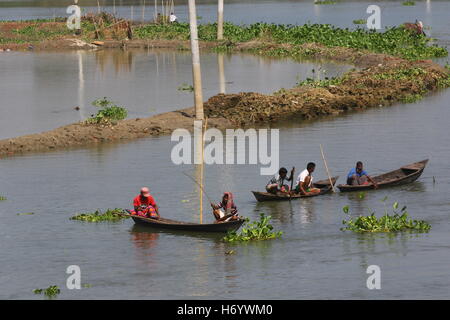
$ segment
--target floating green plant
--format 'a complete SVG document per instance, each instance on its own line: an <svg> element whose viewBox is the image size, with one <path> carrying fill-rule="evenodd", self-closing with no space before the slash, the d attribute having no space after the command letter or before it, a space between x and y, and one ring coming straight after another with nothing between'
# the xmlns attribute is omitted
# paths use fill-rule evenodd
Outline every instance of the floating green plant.
<svg viewBox="0 0 450 320"><path fill-rule="evenodd" d="M118 106L111 101L105 97L102 99L98 99L91 103L93 104L91 105L101 108L96 115L92 115L92 117L86 121L89 123L94 123L98 124L103 123L110 123L113 121L117 121L125 119L127 116L127 111L124 107Z"/></svg>
<svg viewBox="0 0 450 320"><path fill-rule="evenodd" d="M0 196L0 201L4 201L8 199L7 198L3 196Z"/></svg>
<svg viewBox="0 0 450 320"><path fill-rule="evenodd" d="M56 296L60 293L60 290L58 286L54 285L44 289L34 289L33 292L35 294L43 294L48 297L51 298L55 297Z"/></svg>
<svg viewBox="0 0 450 320"><path fill-rule="evenodd" d="M389 215L386 205L385 208L384 215L379 218L375 217L375 212L369 209L370 216L361 216L354 218L349 217L348 220L343 220L344 227L340 229L343 231L348 230L356 232L397 232L404 231L427 232L431 229L431 225L425 221L421 220L414 220L409 218L406 205L398 212L399 204L400 203L396 202L392 205L393 212ZM345 214L349 214L349 206L344 206L343 211ZM382 200L385 204L387 198Z"/></svg>
<svg viewBox="0 0 450 320"><path fill-rule="evenodd" d="M319 5L325 5L336 4L337 2L337 0L316 0L314 3L314 4Z"/></svg>
<svg viewBox="0 0 450 320"><path fill-rule="evenodd" d="M402 4L405 6L414 6L415 5L415 1L404 1Z"/></svg>
<svg viewBox="0 0 450 320"><path fill-rule="evenodd" d="M28 212L24 213L20 213L16 214L19 216L28 215L34 215L34 213L32 212Z"/></svg>
<svg viewBox="0 0 450 320"><path fill-rule="evenodd" d="M355 19L354 21L353 19L353 24L362 25L362 24L366 24L366 19Z"/></svg>
<svg viewBox="0 0 450 320"><path fill-rule="evenodd" d="M229 232L223 239L226 242L246 241L257 240L265 240L277 238L281 237L283 231L273 232L273 225L269 224L270 216L266 216L262 213L260 216L260 220L248 224L248 226L243 228L241 233L238 234L236 231Z"/></svg>
<svg viewBox="0 0 450 320"><path fill-rule="evenodd" d="M185 91L192 92L194 91L194 87L191 85L189 85L185 83L182 84L184 85L179 86L178 89L180 91Z"/></svg>
<svg viewBox="0 0 450 320"><path fill-rule="evenodd" d="M70 220L75 220L89 222L96 222L109 221L114 222L119 221L130 217L126 215L125 210L116 208L117 209L108 209L103 213L102 211L98 210L92 213L85 213L79 214L70 218Z"/></svg>

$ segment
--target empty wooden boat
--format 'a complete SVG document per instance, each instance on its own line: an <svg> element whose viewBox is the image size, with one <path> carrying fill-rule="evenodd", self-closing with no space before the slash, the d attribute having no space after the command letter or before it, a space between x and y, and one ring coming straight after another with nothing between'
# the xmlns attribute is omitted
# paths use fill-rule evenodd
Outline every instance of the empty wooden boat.
<svg viewBox="0 0 450 320"><path fill-rule="evenodd" d="M420 177L428 162L428 159L421 161L406 165L396 170L382 174L377 176L373 176L372 179L377 183L379 188L382 188L410 183L416 180ZM371 183L364 185L352 185L342 184L337 186L341 192L360 191L374 189L374 185Z"/></svg>
<svg viewBox="0 0 450 320"><path fill-rule="evenodd" d="M313 195L308 195L292 194L292 195L280 193L275 194L271 193L265 192L252 191L257 201L263 202L264 201L272 201L291 200L295 199L313 197L325 194L332 190L332 186L330 183L329 179L321 180L313 183L313 187L321 189L320 193ZM337 176L331 178L333 185L334 185L339 177Z"/></svg>

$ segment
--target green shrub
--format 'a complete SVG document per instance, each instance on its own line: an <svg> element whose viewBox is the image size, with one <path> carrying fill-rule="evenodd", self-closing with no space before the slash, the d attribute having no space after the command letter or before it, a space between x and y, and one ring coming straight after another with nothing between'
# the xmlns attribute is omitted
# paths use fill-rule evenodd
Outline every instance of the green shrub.
<svg viewBox="0 0 450 320"><path fill-rule="evenodd" d="M110 123L113 121L117 121L125 119L127 116L127 110L123 107L115 105L112 101L110 101L106 98L95 100L91 105L101 108L96 115L92 115L91 119L88 119L88 123L94 123L98 124L103 123Z"/></svg>

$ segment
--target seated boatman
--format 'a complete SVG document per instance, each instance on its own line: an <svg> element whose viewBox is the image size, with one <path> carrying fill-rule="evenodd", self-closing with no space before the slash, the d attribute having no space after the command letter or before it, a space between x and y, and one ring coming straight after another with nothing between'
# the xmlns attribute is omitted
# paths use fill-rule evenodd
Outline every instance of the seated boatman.
<svg viewBox="0 0 450 320"><path fill-rule="evenodd" d="M313 195L317 194L321 192L321 190L317 188L314 188L312 183L313 179L312 172L314 172L316 166L314 162L309 162L307 165L306 169L302 171L298 177L297 177L295 190L296 192L301 194L302 195Z"/></svg>
<svg viewBox="0 0 450 320"><path fill-rule="evenodd" d="M140 189L140 194L135 197L133 201L133 205L134 209L131 214L135 214L141 216L150 218L159 219L160 215L159 214L159 209L152 195L151 197L149 188L144 187Z"/></svg>
<svg viewBox="0 0 450 320"><path fill-rule="evenodd" d="M288 193L290 189L288 185L284 184L284 181L292 181L293 177L294 167L291 171L291 174L289 178L287 178L287 169L283 167L279 169L279 171L277 175L273 176L266 186L266 191L270 193L276 194L278 192Z"/></svg>
<svg viewBox="0 0 450 320"><path fill-rule="evenodd" d="M378 188L378 184L373 180L363 168L363 163L360 161L358 161L355 168L352 168L348 174L347 179L347 185L367 185L370 181L374 186L376 188Z"/></svg>

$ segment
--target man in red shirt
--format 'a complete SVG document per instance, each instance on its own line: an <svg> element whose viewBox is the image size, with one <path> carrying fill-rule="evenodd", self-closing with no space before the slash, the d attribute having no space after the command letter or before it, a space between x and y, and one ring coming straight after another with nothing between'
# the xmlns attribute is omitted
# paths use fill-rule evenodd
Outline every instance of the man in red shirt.
<svg viewBox="0 0 450 320"><path fill-rule="evenodd" d="M145 187L144 187L140 189L140 194L134 198L133 203L134 209L137 214L141 211L142 211L142 207L144 207L148 210L150 218L151 217L153 217L152 213L154 212L156 213L156 217L159 218L159 212L158 207L154 199L150 194L150 192L149 188Z"/></svg>

